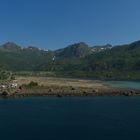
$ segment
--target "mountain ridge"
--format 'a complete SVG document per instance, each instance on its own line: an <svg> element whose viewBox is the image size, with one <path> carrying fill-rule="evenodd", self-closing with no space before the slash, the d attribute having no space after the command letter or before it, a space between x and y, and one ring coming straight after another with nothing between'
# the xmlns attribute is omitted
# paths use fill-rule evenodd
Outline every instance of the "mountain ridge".
<svg viewBox="0 0 140 140"><path fill-rule="evenodd" d="M20 46L15 43L9 42L0 46L0 65L1 69L16 71L48 71L60 73L63 75L79 76L83 77L110 78L110 79L115 77L124 78L129 78L140 79L140 41L136 41L129 44L121 45L117 46L113 46L109 44L100 46L95 46L91 47L86 44L87 43L81 42L73 44L61 49L58 49L54 51L41 49L36 47L30 46L25 48Z"/></svg>

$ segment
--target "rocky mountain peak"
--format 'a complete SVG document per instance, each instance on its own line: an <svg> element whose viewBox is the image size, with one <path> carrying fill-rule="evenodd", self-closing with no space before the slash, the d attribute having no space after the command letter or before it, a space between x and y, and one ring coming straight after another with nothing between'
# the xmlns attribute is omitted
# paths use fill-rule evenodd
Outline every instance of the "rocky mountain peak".
<svg viewBox="0 0 140 140"><path fill-rule="evenodd" d="M2 45L1 46L2 49L11 50L17 50L22 48L20 46L13 42L8 42Z"/></svg>

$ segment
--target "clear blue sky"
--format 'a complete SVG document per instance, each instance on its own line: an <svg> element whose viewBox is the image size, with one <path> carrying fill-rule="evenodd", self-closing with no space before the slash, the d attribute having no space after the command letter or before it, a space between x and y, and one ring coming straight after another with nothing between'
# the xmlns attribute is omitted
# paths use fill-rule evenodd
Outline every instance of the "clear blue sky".
<svg viewBox="0 0 140 140"><path fill-rule="evenodd" d="M97 44L99 45L109 43L114 44L112 45L127 43L140 39L140 0L0 0L0 44L1 44L7 41L12 41L17 43L23 46L31 45L39 47L52 49L61 48L66 46L72 43L83 41L87 43L92 46Z"/></svg>

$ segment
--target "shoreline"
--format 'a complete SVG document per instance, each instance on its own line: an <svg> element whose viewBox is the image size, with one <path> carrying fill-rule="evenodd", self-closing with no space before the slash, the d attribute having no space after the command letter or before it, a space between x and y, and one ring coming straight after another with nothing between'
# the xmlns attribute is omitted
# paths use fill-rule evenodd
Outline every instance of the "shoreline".
<svg viewBox="0 0 140 140"><path fill-rule="evenodd" d="M39 88L29 89L25 89L17 90L12 92L4 91L1 94L0 92L0 96L11 97L15 97L22 96L20 97L31 96L53 96L57 97L74 96L90 96L88 97L97 96L140 96L140 90L135 90L120 88L121 89L117 88L100 89L96 88L97 89L91 88L82 88L84 89L79 88L75 88L71 87L71 89L68 89L64 87L60 89L52 88L52 87L50 88Z"/></svg>
<svg viewBox="0 0 140 140"><path fill-rule="evenodd" d="M140 90L138 89L133 89L123 88L113 87L109 85L105 84L105 82L103 81L98 80L94 80L74 79L60 78L40 77L16 77L16 80L18 87L10 89L4 89L0 91L0 96L24 96L55 96L59 97L68 96L139 96L140 94ZM38 85L33 87L30 87L28 86L31 81L38 83Z"/></svg>

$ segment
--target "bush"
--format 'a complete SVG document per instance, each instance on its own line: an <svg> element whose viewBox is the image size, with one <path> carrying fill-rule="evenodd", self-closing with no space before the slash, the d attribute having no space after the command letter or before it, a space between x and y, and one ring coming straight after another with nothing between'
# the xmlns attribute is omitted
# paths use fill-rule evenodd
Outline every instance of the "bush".
<svg viewBox="0 0 140 140"><path fill-rule="evenodd" d="M32 81L26 86L30 88L37 87L38 85L38 83L33 81Z"/></svg>
<svg viewBox="0 0 140 140"><path fill-rule="evenodd" d="M8 71L0 70L0 80L11 80L12 73Z"/></svg>

